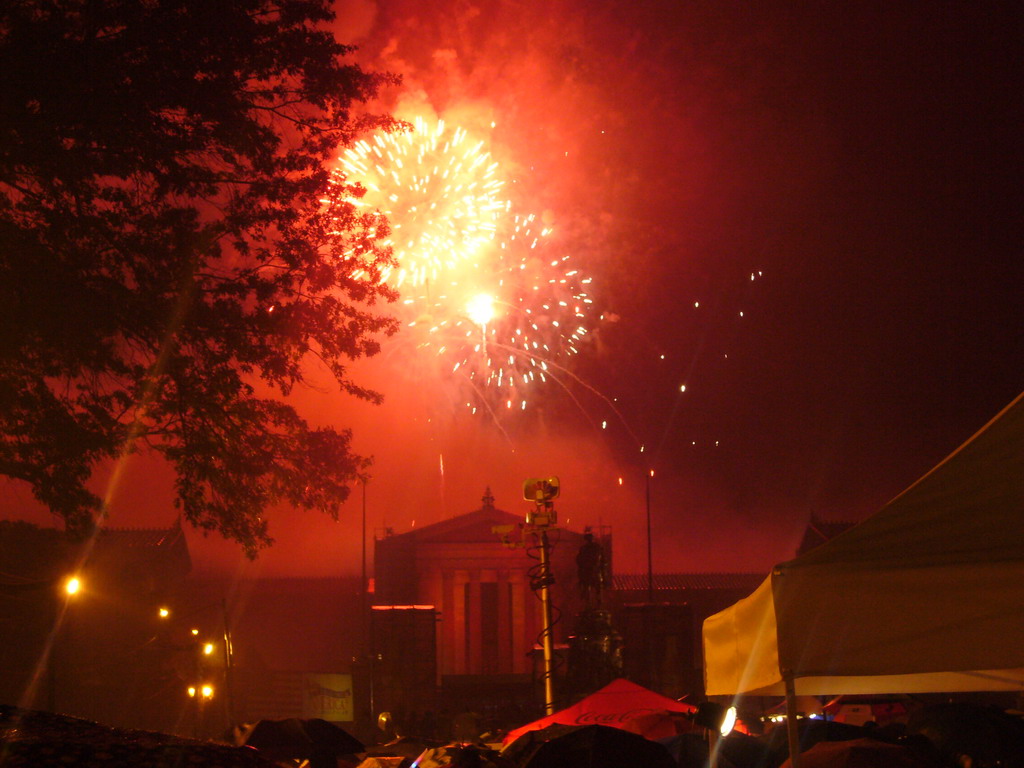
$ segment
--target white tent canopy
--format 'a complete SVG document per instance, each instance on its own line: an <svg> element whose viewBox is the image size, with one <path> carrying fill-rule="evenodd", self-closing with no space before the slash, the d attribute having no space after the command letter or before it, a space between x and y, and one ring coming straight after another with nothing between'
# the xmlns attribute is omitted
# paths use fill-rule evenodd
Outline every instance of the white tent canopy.
<svg viewBox="0 0 1024 768"><path fill-rule="evenodd" d="M783 695L790 682L789 696L864 693L1024 690L1024 397L1020 396L964 445L872 517L806 554L778 566L753 594L703 622L706 694L710 695Z"/></svg>

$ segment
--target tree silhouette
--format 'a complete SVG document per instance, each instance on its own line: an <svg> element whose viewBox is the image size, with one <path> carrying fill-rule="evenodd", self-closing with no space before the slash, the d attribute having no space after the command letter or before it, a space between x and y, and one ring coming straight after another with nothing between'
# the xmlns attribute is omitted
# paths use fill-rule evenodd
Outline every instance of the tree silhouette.
<svg viewBox="0 0 1024 768"><path fill-rule="evenodd" d="M349 380L348 361L378 351L380 337L396 328L380 304L395 297L376 277L392 256L378 245L388 223L351 205L358 187L327 195L330 177L324 163L368 128L395 127L390 119L361 111L395 76L367 72L345 60L352 50L323 29L334 17L327 0L13 0L0 6L0 473L21 480L73 530L86 530L101 511L101 502L86 486L96 464L142 448L158 451L176 468L176 502L189 522L239 541L250 556L272 542L262 512L279 501L336 515L351 483L368 464L352 452L348 430L311 427L284 398L305 378L311 358L332 373L342 392L376 402L380 395Z"/></svg>

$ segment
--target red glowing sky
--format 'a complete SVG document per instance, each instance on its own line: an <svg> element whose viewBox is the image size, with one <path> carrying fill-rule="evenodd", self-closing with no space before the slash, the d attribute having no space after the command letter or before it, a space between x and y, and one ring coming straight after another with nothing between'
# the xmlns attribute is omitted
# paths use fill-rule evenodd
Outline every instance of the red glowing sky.
<svg viewBox="0 0 1024 768"><path fill-rule="evenodd" d="M643 571L646 554L644 472L655 467L651 506L656 570L762 570L789 556L811 511L832 519L858 519L872 512L957 446L1022 389L1021 277L1019 46L1012 21L994 11L901 2L871 4L670 2L438 2L348 0L339 4L338 35L360 47L359 62L402 74L406 81L380 105L405 117L426 113L486 134L516 203L551 220L558 244L595 276L594 291L606 316L576 360L578 375L616 404L622 418L577 387L578 404L556 386L538 396L528 418L498 420L467 416L452 405L444 382L412 382L398 353L353 366L355 377L384 391L386 404L377 408L332 394L325 379L295 400L311 420L354 428L356 449L377 459L367 494L368 525L405 530L477 508L488 485L504 510L521 511L520 482L530 475L557 474L562 480L561 516L571 527L600 523L614 526L616 570ZM358 569L361 496L357 489L340 522L280 509L270 519L277 546L247 566L231 544L189 536L197 568L298 575L350 574ZM110 488L111 526L167 525L173 518L167 472L136 457ZM2 515L46 520L24 489L5 482Z"/></svg>

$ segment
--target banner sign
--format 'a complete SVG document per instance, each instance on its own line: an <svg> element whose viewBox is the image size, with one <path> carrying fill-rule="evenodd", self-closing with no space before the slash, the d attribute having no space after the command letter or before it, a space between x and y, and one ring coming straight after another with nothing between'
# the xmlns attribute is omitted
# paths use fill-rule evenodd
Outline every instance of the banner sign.
<svg viewBox="0 0 1024 768"><path fill-rule="evenodd" d="M334 722L350 722L354 720L352 676L348 674L305 673L302 681L303 699L302 706L304 718L318 718Z"/></svg>

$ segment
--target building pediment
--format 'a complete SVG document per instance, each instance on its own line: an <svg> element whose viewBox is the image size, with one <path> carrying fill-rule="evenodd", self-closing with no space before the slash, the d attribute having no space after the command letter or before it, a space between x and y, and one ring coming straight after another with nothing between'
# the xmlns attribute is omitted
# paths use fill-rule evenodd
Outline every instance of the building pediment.
<svg viewBox="0 0 1024 768"><path fill-rule="evenodd" d="M494 508L473 511L414 531L417 543L423 544L436 542L451 543L500 543L499 535L493 531L495 527L514 525L524 522L524 516L514 514Z"/></svg>
<svg viewBox="0 0 1024 768"><path fill-rule="evenodd" d="M499 526L514 526L525 521L525 513L518 515L494 507L494 498L488 487L482 499L482 508L436 523L404 533L390 536L384 541L394 542L390 546L415 546L432 543L499 543L500 537L493 529Z"/></svg>

